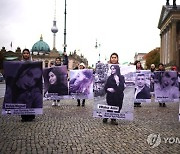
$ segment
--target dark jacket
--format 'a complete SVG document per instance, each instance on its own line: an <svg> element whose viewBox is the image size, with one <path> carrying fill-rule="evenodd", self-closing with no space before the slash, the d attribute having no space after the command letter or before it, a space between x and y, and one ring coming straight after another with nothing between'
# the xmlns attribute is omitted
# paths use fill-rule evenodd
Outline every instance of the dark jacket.
<svg viewBox="0 0 180 154"><path fill-rule="evenodd" d="M150 88L149 87L145 85L143 89L136 95L136 99L150 99L151 97L150 92ZM136 89L135 90L136 92Z"/></svg>
<svg viewBox="0 0 180 154"><path fill-rule="evenodd" d="M110 75L105 85L105 92L107 93L106 97L107 103L108 105L117 106L121 108L122 108L123 98L124 98L124 94L123 92L125 88L124 86L125 80L124 81L124 76L120 75L119 78L119 86L117 86L116 82L113 75ZM112 88L116 91L112 93L106 90L109 88Z"/></svg>

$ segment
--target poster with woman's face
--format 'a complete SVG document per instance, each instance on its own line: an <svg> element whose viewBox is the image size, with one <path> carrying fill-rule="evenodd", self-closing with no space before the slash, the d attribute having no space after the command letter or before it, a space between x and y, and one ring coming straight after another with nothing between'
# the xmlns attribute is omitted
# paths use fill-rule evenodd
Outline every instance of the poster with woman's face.
<svg viewBox="0 0 180 154"><path fill-rule="evenodd" d="M43 70L44 86L44 97L47 99L57 100L66 98L67 96L64 95L68 95L68 90L67 73L67 67L65 66L53 66L55 67L46 68Z"/></svg>
<svg viewBox="0 0 180 154"><path fill-rule="evenodd" d="M94 97L94 102L93 117L102 118L118 119L129 120L133 120L133 114L134 106L133 108L134 98L134 78L135 70L136 70L134 66L125 66L117 64L108 64L108 70L103 72L102 71L100 72L105 74L101 76L106 76L104 83L104 87L105 95ZM127 86L126 82L128 82ZM131 83L131 84L128 83L132 82Z"/></svg>
<svg viewBox="0 0 180 154"><path fill-rule="evenodd" d="M176 71L166 71L162 72L158 71L154 73L154 82L155 100L157 102L179 102L179 86L178 82L177 73Z"/></svg>
<svg viewBox="0 0 180 154"><path fill-rule="evenodd" d="M93 76L93 70L91 69L81 69L77 70L70 70L70 74L69 89L69 95L74 98L79 99L92 99L93 97L93 81L94 77Z"/></svg>
<svg viewBox="0 0 180 154"><path fill-rule="evenodd" d="M3 105L2 114L15 114L19 115L42 114L43 101L42 96L42 62L30 62L14 61L12 62L4 62L4 69L6 84L6 88L4 100Z"/></svg>
<svg viewBox="0 0 180 154"><path fill-rule="evenodd" d="M141 70L137 72L136 71L135 86L135 91L134 95L135 101L136 103L140 103L145 102L150 103L151 101L151 94L150 85L151 71L149 70Z"/></svg>

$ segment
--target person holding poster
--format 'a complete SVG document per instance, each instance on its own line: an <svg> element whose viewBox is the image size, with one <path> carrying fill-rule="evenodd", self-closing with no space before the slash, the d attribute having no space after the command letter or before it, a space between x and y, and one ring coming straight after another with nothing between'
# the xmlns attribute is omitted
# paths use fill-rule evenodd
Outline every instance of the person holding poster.
<svg viewBox="0 0 180 154"><path fill-rule="evenodd" d="M7 89L5 95L4 102L4 106L10 105L15 106L11 109L15 109L13 111L14 114L19 114L23 113L21 116L21 121L23 122L27 121L31 121L36 118L35 117L34 111L32 112L28 110L31 109L42 108L42 63L40 62L31 62L31 58L29 49L24 49L22 53L22 61L26 61L24 62L14 62L12 65L12 62L6 63L7 67L13 65L15 65L17 69L15 76L9 71L5 72L10 74L6 75L6 81ZM18 111L14 111L16 110L16 105ZM24 112L28 112L25 115ZM20 107L24 106L23 107L23 108ZM17 112L19 113L14 113Z"/></svg>
<svg viewBox="0 0 180 154"><path fill-rule="evenodd" d="M111 71L111 75L109 76L105 85L106 98L107 104L113 106L118 106L119 108L118 113L119 113L122 107L122 106L124 95L125 83L124 76L123 77L120 73L120 69L119 65L111 65L110 67ZM110 57L110 63L113 64L118 64L118 54L116 53L112 53ZM116 120L116 119L111 119L111 124L115 125L119 125L118 124ZM104 118L103 121L103 123L107 123L108 118Z"/></svg>
<svg viewBox="0 0 180 154"><path fill-rule="evenodd" d="M80 63L79 65L79 69L85 69L85 67L84 63ZM85 106L85 99L82 99L82 106ZM80 99L77 99L78 104L76 105L79 106L80 106Z"/></svg>
<svg viewBox="0 0 180 154"><path fill-rule="evenodd" d="M139 70L144 70L142 66L140 61L138 60L137 59L134 63L134 64L136 67L136 71L137 73L141 71ZM141 103L135 101L134 103L134 107L141 107Z"/></svg>

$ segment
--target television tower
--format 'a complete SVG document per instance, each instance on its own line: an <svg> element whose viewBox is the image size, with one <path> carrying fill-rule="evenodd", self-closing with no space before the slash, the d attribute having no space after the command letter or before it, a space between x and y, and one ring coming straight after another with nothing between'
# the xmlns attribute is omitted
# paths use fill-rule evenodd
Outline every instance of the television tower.
<svg viewBox="0 0 180 154"><path fill-rule="evenodd" d="M53 28L52 26L51 31L53 34L53 50L56 50L56 34L58 31L58 29L56 25L56 0L55 1L55 6L54 15Z"/></svg>

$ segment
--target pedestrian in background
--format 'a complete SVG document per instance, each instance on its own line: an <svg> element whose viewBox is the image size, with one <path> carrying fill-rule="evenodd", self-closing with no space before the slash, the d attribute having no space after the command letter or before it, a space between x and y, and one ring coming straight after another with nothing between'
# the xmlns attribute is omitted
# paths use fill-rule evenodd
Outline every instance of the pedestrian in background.
<svg viewBox="0 0 180 154"><path fill-rule="evenodd" d="M134 63L134 64L136 67L136 71L137 73L141 71L139 70L144 70L140 61L138 60L137 59ZM134 102L134 107L141 107L141 103L138 102Z"/></svg>

